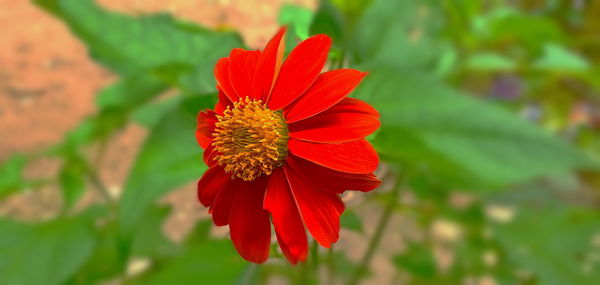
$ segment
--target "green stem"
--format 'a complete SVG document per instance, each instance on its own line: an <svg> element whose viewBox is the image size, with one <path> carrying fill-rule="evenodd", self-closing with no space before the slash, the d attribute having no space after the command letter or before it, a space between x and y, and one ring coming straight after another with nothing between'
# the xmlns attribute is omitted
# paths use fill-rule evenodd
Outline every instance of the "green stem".
<svg viewBox="0 0 600 285"><path fill-rule="evenodd" d="M300 269L300 276L299 280L300 280L299 284L308 284L309 276L310 273L309 272L308 259L300 264L301 268Z"/></svg>
<svg viewBox="0 0 600 285"><path fill-rule="evenodd" d="M108 190L108 189L101 180L95 170L90 168L88 172L88 178L93 185L94 185L94 187L106 202L112 207L116 207L116 203L113 199Z"/></svg>
<svg viewBox="0 0 600 285"><path fill-rule="evenodd" d="M328 249L327 254L327 265L328 271L327 269L328 275L327 284L334 284L335 282L335 278L336 270L334 260L334 256L333 245Z"/></svg>
<svg viewBox="0 0 600 285"><path fill-rule="evenodd" d="M311 254L312 266L311 271L313 271L313 275L318 269L319 262L318 247L318 243L315 241L317 240L313 240L311 248Z"/></svg>
<svg viewBox="0 0 600 285"><path fill-rule="evenodd" d="M373 235L368 245L367 249L360 262L358 267L354 272L348 284L352 285L356 285L360 280L363 276L370 263L375 252L378 247L384 232L391 217L394 209L396 207L401 185L399 180L396 185L391 192L391 196L385 209Z"/></svg>
<svg viewBox="0 0 600 285"><path fill-rule="evenodd" d="M116 203L110 194L107 188L99 177L98 173L98 169L88 163L87 170L88 178L98 192L102 197L111 207L116 208ZM107 144L107 140L103 139L100 143L97 153L93 160L93 165L100 165L106 149Z"/></svg>

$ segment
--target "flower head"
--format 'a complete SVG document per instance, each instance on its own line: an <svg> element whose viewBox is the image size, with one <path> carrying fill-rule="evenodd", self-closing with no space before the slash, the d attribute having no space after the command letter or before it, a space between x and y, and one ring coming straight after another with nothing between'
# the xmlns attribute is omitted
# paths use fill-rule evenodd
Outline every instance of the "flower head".
<svg viewBox="0 0 600 285"><path fill-rule="evenodd" d="M243 258L256 263L264 262L269 256L272 223L280 248L292 265L306 259L308 249L307 230L318 243L327 248L339 239L340 219L345 206L338 195L347 190L371 191L381 183L373 174L379 163L377 153L364 138L379 128L379 113L364 102L347 96L360 82L366 73L351 69L339 69L322 73L332 40L325 35L317 35L302 42L283 60L285 27L274 36L263 51L233 50L229 56L218 61L215 68L219 100L214 109L199 113L196 137L204 152L204 161L210 167L198 182L198 199L207 207L216 226L229 225L231 238L237 250Z"/></svg>

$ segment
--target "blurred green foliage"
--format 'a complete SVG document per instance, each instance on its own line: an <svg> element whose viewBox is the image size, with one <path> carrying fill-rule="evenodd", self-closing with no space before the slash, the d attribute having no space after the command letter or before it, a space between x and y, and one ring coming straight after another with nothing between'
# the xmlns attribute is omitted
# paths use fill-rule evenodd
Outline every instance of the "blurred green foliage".
<svg viewBox="0 0 600 285"><path fill-rule="evenodd" d="M354 0L350 1L323 0L316 11L292 5L283 6L278 21L290 26L289 42L324 32L334 39L329 66L357 68L371 73L352 95L368 102L380 110L382 127L371 139L386 165L385 185L404 180L401 199L384 187L367 195L363 204L388 205L390 212L414 220L416 229L386 227L382 234L401 234L405 245L385 252L396 269L391 281L412 284L459 284L491 277L498 284L596 284L600 278L600 218L598 210L600 127L600 41L597 34L600 6L596 1ZM209 237L210 221L201 221L183 243L174 243L164 236L162 226L171 209L156 205L158 200L174 189L198 179L205 168L201 151L194 140L195 116L199 110L212 107L216 99L212 71L215 61L243 43L235 32L214 31L161 14L134 17L101 9L93 0L33 0L38 5L61 20L88 46L90 56L120 76L120 81L97 92L97 112L67 134L62 142L42 153L12 156L0 165L0 199L53 182L62 189L63 211L49 222L25 223L9 217L0 218L0 284L93 284L113 281L127 284L262 283L277 275L297 284L308 282L355 282L374 274L366 256L361 264L349 259L343 250L314 251L306 264L292 268L273 250L273 262L258 266L245 263L227 241ZM84 149L92 145L101 147L129 122L136 122L149 130L118 201L113 198L99 179L92 159ZM48 155L63 161L56 178L45 181L26 179L23 173L29 162ZM369 229L358 205L342 215L342 226L376 244ZM75 207L87 189L104 193L105 202L82 210ZM453 258L449 265L440 266L436 252L442 246ZM140 259L148 268L132 275L127 268ZM321 265L328 272L324 278L313 275ZM468 197L469 203L457 206L456 197ZM176 96L158 96L174 89Z"/></svg>

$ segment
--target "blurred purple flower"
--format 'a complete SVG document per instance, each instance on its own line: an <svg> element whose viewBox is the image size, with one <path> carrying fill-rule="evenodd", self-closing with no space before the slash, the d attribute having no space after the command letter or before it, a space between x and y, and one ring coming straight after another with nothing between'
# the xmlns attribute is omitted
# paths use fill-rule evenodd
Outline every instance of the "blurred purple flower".
<svg viewBox="0 0 600 285"><path fill-rule="evenodd" d="M518 98L522 95L523 91L523 87L522 80L518 77L514 75L509 74L505 74L499 76L493 81L490 92L490 97L495 98L507 100L514 100Z"/></svg>

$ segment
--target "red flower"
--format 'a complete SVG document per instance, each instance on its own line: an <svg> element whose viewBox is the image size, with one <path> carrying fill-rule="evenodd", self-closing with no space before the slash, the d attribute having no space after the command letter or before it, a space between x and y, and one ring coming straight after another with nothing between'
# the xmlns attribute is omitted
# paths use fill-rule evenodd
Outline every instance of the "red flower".
<svg viewBox="0 0 600 285"><path fill-rule="evenodd" d="M196 137L204 151L204 161L210 167L198 182L198 198L203 205L208 207L216 226L229 225L231 239L241 256L251 262L262 263L269 257L272 221L281 250L292 264L306 259L308 246L305 227L322 247L328 247L338 240L340 225L339 219L345 207L339 196L346 190L371 191L381 183L373 174L378 165L378 157L374 149L364 138L380 126L378 112L363 101L346 97L360 82L366 73L351 69L340 69L321 73L326 61L332 40L327 35L317 35L302 42L283 60L285 27L274 36L263 51L232 50L229 57L220 59L216 64L215 73L219 91L219 100L214 109L199 113Z"/></svg>

